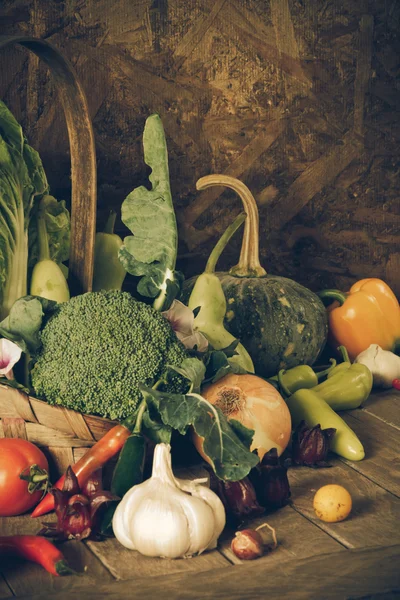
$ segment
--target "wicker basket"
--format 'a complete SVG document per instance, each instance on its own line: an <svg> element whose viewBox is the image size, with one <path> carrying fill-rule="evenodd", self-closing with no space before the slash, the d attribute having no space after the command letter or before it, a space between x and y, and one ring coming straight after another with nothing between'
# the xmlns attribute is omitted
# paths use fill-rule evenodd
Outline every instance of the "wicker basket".
<svg viewBox="0 0 400 600"><path fill-rule="evenodd" d="M71 65L54 46L40 39L24 37L0 37L0 49L17 43L33 52L47 63L52 77L56 85L65 115L70 145L72 190L71 201L71 249L69 263L69 285L74 294L90 291L92 286L94 245L96 221L96 159L93 132L88 110L86 98L73 69ZM24 438L42 447L49 460L51 470L55 473L63 472L67 466L78 459L99 439L113 426L114 422L103 418L85 415L64 408L51 406L47 403L5 386L0 386L0 437L11 437Z"/></svg>

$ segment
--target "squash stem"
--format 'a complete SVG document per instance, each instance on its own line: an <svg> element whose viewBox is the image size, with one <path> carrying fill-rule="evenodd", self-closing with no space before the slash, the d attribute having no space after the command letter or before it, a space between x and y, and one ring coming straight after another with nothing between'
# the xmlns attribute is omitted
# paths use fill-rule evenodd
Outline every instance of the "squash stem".
<svg viewBox="0 0 400 600"><path fill-rule="evenodd" d="M265 269L260 265L259 258L259 221L258 208L254 198L247 186L242 182L235 178L227 175L209 175L199 179L196 184L196 189L200 190L214 186L225 186L234 190L240 197L245 211L247 215L247 219L245 225L240 256L238 264L230 269L229 274L240 277L261 277L266 275Z"/></svg>
<svg viewBox="0 0 400 600"><path fill-rule="evenodd" d="M228 227L215 246L210 255L206 264L205 270L204 272L209 274L215 272L215 268L220 256L234 234L246 219L247 216L246 213L242 212L236 218Z"/></svg>

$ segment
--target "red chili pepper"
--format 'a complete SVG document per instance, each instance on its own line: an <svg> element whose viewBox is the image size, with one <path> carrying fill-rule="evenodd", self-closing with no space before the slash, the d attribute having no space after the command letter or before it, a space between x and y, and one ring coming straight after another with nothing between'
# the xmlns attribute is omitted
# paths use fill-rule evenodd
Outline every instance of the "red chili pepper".
<svg viewBox="0 0 400 600"><path fill-rule="evenodd" d="M79 485L81 488L88 479L92 473L101 467L111 458L121 450L126 440L131 435L131 429L136 419L136 416L127 418L123 423L117 425L110 430L93 446L92 446L80 460L71 467L77 477ZM55 505L54 498L50 491L36 507L30 517L38 517L53 510ZM65 479L65 474L51 487L62 490Z"/></svg>
<svg viewBox="0 0 400 600"><path fill-rule="evenodd" d="M397 390L400 390L400 379L394 379L392 382L392 387Z"/></svg>
<svg viewBox="0 0 400 600"><path fill-rule="evenodd" d="M16 535L12 536L0 536L0 556L5 556L9 557L14 556L23 558L41 565L50 573L56 576L70 574L75 574L74 570L70 568L64 556L58 548L45 538L33 535Z"/></svg>

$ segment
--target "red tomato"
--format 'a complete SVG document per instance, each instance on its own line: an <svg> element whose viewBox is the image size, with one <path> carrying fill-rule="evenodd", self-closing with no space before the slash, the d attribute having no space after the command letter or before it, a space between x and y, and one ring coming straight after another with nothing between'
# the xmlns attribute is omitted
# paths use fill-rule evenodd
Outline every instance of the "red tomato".
<svg viewBox="0 0 400 600"><path fill-rule="evenodd" d="M43 469L48 470L48 462L42 451L30 442L22 439L12 438L0 438L0 517L20 515L26 512L38 503L41 497L43 492L39 490L33 493L29 493L28 488L28 482L20 479L20 475L24 470L28 473L31 465L36 464Z"/></svg>

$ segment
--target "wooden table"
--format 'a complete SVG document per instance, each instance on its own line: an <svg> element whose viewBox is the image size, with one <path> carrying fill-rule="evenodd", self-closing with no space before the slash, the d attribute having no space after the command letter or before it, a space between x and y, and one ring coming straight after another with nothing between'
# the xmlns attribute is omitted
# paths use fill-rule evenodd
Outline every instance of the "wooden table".
<svg viewBox="0 0 400 600"><path fill-rule="evenodd" d="M357 598L386 600L400 597L400 392L389 391L371 395L363 409L345 413L345 419L363 441L367 458L357 463L339 459L332 459L332 469L314 469L303 467L290 468L288 472L292 494L290 505L256 520L257 525L267 520L277 531L279 546L277 550L257 560L244 563L235 558L230 549L231 534L225 533L218 549L195 558L175 561L148 558L124 548L113 538L104 541L66 542L61 546L71 565L82 575L54 578L37 565L13 559L3 559L0 568L0 598L48 598L107 598L154 599L160 597L171 599L227 598L240 599L254 598L305 599ZM353 510L350 517L341 523L329 524L319 521L313 513L312 498L317 488L328 483L340 483L349 490L353 498ZM27 516L0 519L0 534L37 533L39 523Z"/></svg>

